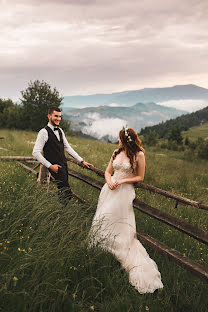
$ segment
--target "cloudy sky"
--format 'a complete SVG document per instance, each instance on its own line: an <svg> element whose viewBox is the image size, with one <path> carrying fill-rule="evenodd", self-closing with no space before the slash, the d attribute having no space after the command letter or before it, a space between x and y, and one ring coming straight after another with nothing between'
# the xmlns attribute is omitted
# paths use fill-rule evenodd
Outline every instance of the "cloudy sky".
<svg viewBox="0 0 208 312"><path fill-rule="evenodd" d="M62 95L68 95L104 93L136 89L147 87L161 87L192 83L208 89L208 0L202 0L96 0L0 0L0 98L20 98L20 91L26 88L29 81L37 79L43 80L56 87Z"/></svg>

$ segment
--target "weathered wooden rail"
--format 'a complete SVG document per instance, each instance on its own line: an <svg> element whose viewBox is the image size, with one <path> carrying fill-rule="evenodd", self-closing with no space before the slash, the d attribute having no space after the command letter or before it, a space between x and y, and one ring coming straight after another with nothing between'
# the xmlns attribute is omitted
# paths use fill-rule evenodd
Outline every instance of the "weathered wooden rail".
<svg viewBox="0 0 208 312"><path fill-rule="evenodd" d="M192 260L191 260L179 252L171 248L159 241L149 236L141 231L137 231L137 235L139 240L157 252L167 257L179 265L208 283L208 269L204 267ZM208 244L208 232L205 232L195 226L193 226L186 222L170 215L139 200L135 199L133 203L134 208L176 229L205 244ZM201 209L208 210L208 205L182 197L147 184L141 183L136 183L135 187L141 188L164 196L171 199L176 200L176 203L180 203L184 205L189 205ZM37 176L38 172L34 169L37 169L39 165L33 157L17 156L2 156L0 159L9 160L15 160L23 167ZM69 175L80 180L97 189L100 190L104 183L77 171L70 169L68 171ZM94 167L89 169L101 177L104 177L104 171ZM33 162L37 164L33 169L19 161ZM82 167L78 162L70 157L68 160ZM82 199L79 195L75 194L76 198Z"/></svg>
<svg viewBox="0 0 208 312"><path fill-rule="evenodd" d="M205 204L200 202L194 201L167 191L161 189L148 184L146 184L139 182L140 183L136 183L133 185L137 188L141 188L147 190L156 194L162 195L168 198L175 200L177 204L188 205L201 209L208 210L208 205ZM31 156L0 156L0 159L5 160L16 160L30 162L38 162ZM94 172L99 176L104 177L104 171L101 170L95 167L94 167L87 169ZM82 167L83 167L80 163L71 157L68 157L67 160Z"/></svg>

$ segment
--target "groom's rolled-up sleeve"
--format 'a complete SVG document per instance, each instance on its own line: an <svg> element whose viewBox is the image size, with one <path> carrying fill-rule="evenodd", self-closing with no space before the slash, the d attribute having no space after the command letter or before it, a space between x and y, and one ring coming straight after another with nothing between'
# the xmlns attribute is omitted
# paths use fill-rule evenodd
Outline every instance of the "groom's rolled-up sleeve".
<svg viewBox="0 0 208 312"><path fill-rule="evenodd" d="M64 147L67 153L77 160L78 161L80 162L83 161L83 158L79 156L69 144L67 140L63 131L62 130L63 139Z"/></svg>

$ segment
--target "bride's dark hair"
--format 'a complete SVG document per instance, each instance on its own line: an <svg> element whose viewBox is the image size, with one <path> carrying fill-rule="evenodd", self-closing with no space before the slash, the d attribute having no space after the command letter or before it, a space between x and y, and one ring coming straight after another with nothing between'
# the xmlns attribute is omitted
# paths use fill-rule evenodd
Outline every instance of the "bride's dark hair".
<svg viewBox="0 0 208 312"><path fill-rule="evenodd" d="M144 152L144 150L142 146L141 145L141 141L136 131L131 128L123 128L119 133L119 137L121 141L122 145L119 149L114 152L113 156L113 160L115 159L118 154L122 151L125 151L128 158L129 158L132 169L133 172L134 170L134 163L136 156L136 154L140 151Z"/></svg>

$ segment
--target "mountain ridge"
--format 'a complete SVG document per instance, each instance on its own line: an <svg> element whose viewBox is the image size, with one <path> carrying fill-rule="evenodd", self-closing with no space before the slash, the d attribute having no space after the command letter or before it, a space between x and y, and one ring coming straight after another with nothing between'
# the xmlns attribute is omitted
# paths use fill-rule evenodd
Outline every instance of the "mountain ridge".
<svg viewBox="0 0 208 312"><path fill-rule="evenodd" d="M192 84L185 85L176 85L171 87L155 88L146 88L135 90L128 90L119 92L109 93L99 93L88 95L84 95L64 96L64 107L85 107L100 106L104 105L106 106L115 103L122 106L131 106L139 102L145 102L143 103L152 102L164 102L174 100L196 99L201 100L208 100L208 89Z"/></svg>

